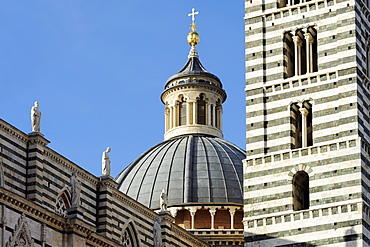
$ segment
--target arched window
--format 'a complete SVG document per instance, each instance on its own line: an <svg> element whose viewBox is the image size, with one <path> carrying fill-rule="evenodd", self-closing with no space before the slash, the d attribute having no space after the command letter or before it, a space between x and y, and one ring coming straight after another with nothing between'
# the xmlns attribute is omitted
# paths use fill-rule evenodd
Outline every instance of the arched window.
<svg viewBox="0 0 370 247"><path fill-rule="evenodd" d="M281 0L279 1L278 2L278 7L281 8L288 6L288 1L286 0Z"/></svg>
<svg viewBox="0 0 370 247"><path fill-rule="evenodd" d="M178 120L179 126L184 125L186 125L186 103L184 99L184 97L181 97L180 101L178 103L178 108L179 116L178 114L179 119Z"/></svg>
<svg viewBox="0 0 370 247"><path fill-rule="evenodd" d="M293 186L292 190L293 198L293 210L298 211L296 210L301 210L308 209L309 207L309 177L307 173L303 171L299 171L294 175L293 180Z"/></svg>
<svg viewBox="0 0 370 247"><path fill-rule="evenodd" d="M121 238L122 244L123 247L138 247L139 245L139 241L137 232L134 227L132 222L129 222L131 223L125 225L122 230L122 234Z"/></svg>
<svg viewBox="0 0 370 247"><path fill-rule="evenodd" d="M313 27L309 27L304 29L300 29L294 32L286 32L284 35L284 67L285 69L284 74L284 78L301 75L318 71L317 52L317 31Z"/></svg>
<svg viewBox="0 0 370 247"><path fill-rule="evenodd" d="M290 119L291 131L292 145L292 149L301 148L302 146L301 139L302 133L302 129L301 125L302 121L301 118L301 114L299 110L299 106L296 104L292 104L290 108Z"/></svg>
<svg viewBox="0 0 370 247"><path fill-rule="evenodd" d="M200 96L198 100L197 101L197 124L200 124L205 125L206 123L206 107L205 96L204 94L200 94Z"/></svg>
<svg viewBox="0 0 370 247"><path fill-rule="evenodd" d="M307 63L307 71L308 73L313 72L317 72L318 70L318 61L317 42L317 31L315 28L311 27L308 27L305 35L307 42L307 52L308 56Z"/></svg>
<svg viewBox="0 0 370 247"><path fill-rule="evenodd" d="M231 229L231 217L229 211L226 209L217 209L217 210L214 217L214 228L217 229Z"/></svg>
<svg viewBox="0 0 370 247"><path fill-rule="evenodd" d="M71 205L71 196L69 190L66 188L64 188L58 196L56 201L55 208L55 212L59 215L63 217L67 217L67 213L66 209L70 207Z"/></svg>
<svg viewBox="0 0 370 247"><path fill-rule="evenodd" d="M177 211L177 213L175 219L175 223L180 226L184 228L185 229L191 229L191 216L189 210L185 209L184 209Z"/></svg>
<svg viewBox="0 0 370 247"><path fill-rule="evenodd" d="M211 217L210 213L208 209L200 209L196 211L194 218L194 228L197 229L211 229Z"/></svg>
<svg viewBox="0 0 370 247"><path fill-rule="evenodd" d="M242 209L240 210L236 210L234 218L234 229L242 229L244 228L243 224L242 220L243 221L244 214Z"/></svg>
<svg viewBox="0 0 370 247"><path fill-rule="evenodd" d="M292 137L292 149L311 146L313 145L313 140L312 109L312 105L307 100L302 103L297 103L291 104L290 111L291 139Z"/></svg>
<svg viewBox="0 0 370 247"><path fill-rule="evenodd" d="M308 111L306 118L307 140L307 146L312 146L313 144L313 138L312 131L313 133L312 116L312 105L307 101L303 103L303 107Z"/></svg>
<svg viewBox="0 0 370 247"><path fill-rule="evenodd" d="M284 46L283 50L284 58L284 78L288 78L294 76L295 70L295 50L294 46L293 37L291 33L290 32L286 32L284 36Z"/></svg>
<svg viewBox="0 0 370 247"><path fill-rule="evenodd" d="M288 6L296 5L302 3L312 1L310 0L281 0L279 1L278 2L278 7L281 8Z"/></svg>
<svg viewBox="0 0 370 247"><path fill-rule="evenodd" d="M165 113L165 130L167 131L171 128L170 123L170 110L168 106L166 104Z"/></svg>
<svg viewBox="0 0 370 247"><path fill-rule="evenodd" d="M221 128L221 123L222 107L219 99L216 104L215 115L215 127L219 128L220 130Z"/></svg>

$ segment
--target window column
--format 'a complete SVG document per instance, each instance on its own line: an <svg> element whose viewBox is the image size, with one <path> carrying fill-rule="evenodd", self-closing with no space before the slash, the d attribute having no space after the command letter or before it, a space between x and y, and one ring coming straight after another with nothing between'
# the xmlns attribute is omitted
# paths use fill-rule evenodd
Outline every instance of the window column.
<svg viewBox="0 0 370 247"><path fill-rule="evenodd" d="M301 50L302 42L299 37L300 36L296 35L294 36L293 37L294 46L295 54L295 74L296 76L301 74Z"/></svg>
<svg viewBox="0 0 370 247"><path fill-rule="evenodd" d="M309 113L307 109L302 105L299 109L300 113L301 111L302 119L302 125L301 123L302 129L302 147L307 147L307 134L308 136L307 127L307 117L308 113Z"/></svg>
<svg viewBox="0 0 370 247"><path fill-rule="evenodd" d="M307 67L307 73L312 73L313 71L313 51L312 47L314 40L310 32L309 33L308 29L304 35L306 40L306 53L307 63L306 61Z"/></svg>
<svg viewBox="0 0 370 247"><path fill-rule="evenodd" d="M222 130L222 120L223 110L222 106L220 106L219 115L219 129Z"/></svg>
<svg viewBox="0 0 370 247"><path fill-rule="evenodd" d="M195 215L197 210L193 208L190 209L191 221L191 229L194 229Z"/></svg>
<svg viewBox="0 0 370 247"><path fill-rule="evenodd" d="M206 125L211 125L212 121L211 123L212 120L211 117L212 105L210 103L206 103L207 108L206 113L207 122Z"/></svg>
<svg viewBox="0 0 370 247"><path fill-rule="evenodd" d="M216 108L216 107L213 103L212 105L212 126L216 127L216 113L217 115Z"/></svg>
<svg viewBox="0 0 370 247"><path fill-rule="evenodd" d="M187 101L186 104L187 109L186 110L186 125L190 125L191 108L191 102Z"/></svg>
<svg viewBox="0 0 370 247"><path fill-rule="evenodd" d="M172 105L169 109L169 127L170 129L173 128L173 109Z"/></svg>
<svg viewBox="0 0 370 247"><path fill-rule="evenodd" d="M174 111L174 115L173 117L174 123L174 127L175 127L179 125L179 104L180 103L176 102L174 108L173 107Z"/></svg>
<svg viewBox="0 0 370 247"><path fill-rule="evenodd" d="M167 132L170 128L170 121L169 117L170 111L168 107L166 107L165 112L165 129Z"/></svg>
<svg viewBox="0 0 370 247"><path fill-rule="evenodd" d="M230 208L229 210L231 218L231 229L234 229L234 218L236 210L236 208Z"/></svg>
<svg viewBox="0 0 370 247"><path fill-rule="evenodd" d="M193 103L193 124L197 124L197 103L195 100Z"/></svg>
<svg viewBox="0 0 370 247"><path fill-rule="evenodd" d="M209 210L211 217L211 229L215 229L214 226L214 221L216 210L217 209L209 209Z"/></svg>

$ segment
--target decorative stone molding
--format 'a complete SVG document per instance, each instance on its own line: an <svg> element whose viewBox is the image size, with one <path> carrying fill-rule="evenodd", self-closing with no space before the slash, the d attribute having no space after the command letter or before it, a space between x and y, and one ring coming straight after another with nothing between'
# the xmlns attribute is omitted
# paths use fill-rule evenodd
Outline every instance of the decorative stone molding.
<svg viewBox="0 0 370 247"><path fill-rule="evenodd" d="M193 243L200 247L209 247L209 244L207 244L196 237L192 235L188 234L188 231L183 229L181 227L174 224L175 225L172 225L171 233L175 236L181 236L181 238L188 240Z"/></svg>
<svg viewBox="0 0 370 247"><path fill-rule="evenodd" d="M112 192L112 197L122 203L122 205L126 205L131 208L137 211L147 217L148 217L148 220L152 220L154 221L158 216L159 215L144 206L145 205L139 204L134 200L123 193L117 190L116 190Z"/></svg>
<svg viewBox="0 0 370 247"><path fill-rule="evenodd" d="M67 223L65 219L55 214L50 212L34 203L11 192L0 187L0 202L4 204L13 209L23 212L30 216L51 226L60 230L64 229Z"/></svg>
<svg viewBox="0 0 370 247"><path fill-rule="evenodd" d="M49 158L56 163L62 166L67 170L73 172L71 171L76 171L79 178L90 183L95 186L99 183L99 178L98 178L82 169L78 166L64 157L52 150L47 147L46 148L44 152L44 155Z"/></svg>
<svg viewBox="0 0 370 247"><path fill-rule="evenodd" d="M5 247L21 246L24 247L34 247L34 242L32 238L30 229L27 221L24 212L18 220L18 222L15 227L14 231L12 235L9 239L8 242Z"/></svg>
<svg viewBox="0 0 370 247"><path fill-rule="evenodd" d="M67 207L68 209L71 205L71 194L70 189L66 184L64 187L59 193L55 202L54 208L56 213L61 216L66 218L67 216Z"/></svg>
<svg viewBox="0 0 370 247"><path fill-rule="evenodd" d="M168 89L176 86L190 84L200 84L211 85L215 86L222 87L221 83L213 78L201 76L196 76L198 77L184 77L169 81L172 83L167 83L165 87L165 89Z"/></svg>
<svg viewBox="0 0 370 247"><path fill-rule="evenodd" d="M289 217L291 220L291 222L298 221L312 220L313 218L320 217L331 217L333 215L351 212L355 214L362 212L362 205L365 205L360 198L360 200L354 200L349 202L343 203L336 203L332 205L322 205L310 208L306 210L296 211L284 213L273 213L269 215L259 216L255 216L244 218L243 222L245 229L252 228L257 228L269 226L274 227L279 224L284 222L285 217ZM342 211L343 208L347 208L345 212ZM258 224L260 221L262 224Z"/></svg>
<svg viewBox="0 0 370 247"><path fill-rule="evenodd" d="M131 246L132 247L140 247L141 245L141 236L138 231L136 225L134 221L134 217L132 215L124 224L122 223L119 225L121 229L121 243L124 247L128 246L127 247ZM134 241L132 244L131 241ZM131 235L131 239L130 237Z"/></svg>
<svg viewBox="0 0 370 247"><path fill-rule="evenodd" d="M300 165L295 165L288 174L288 180L293 180L294 175L298 172L301 171L305 171L309 176L313 176L314 175L313 170L309 165L298 164Z"/></svg>
<svg viewBox="0 0 370 247"><path fill-rule="evenodd" d="M49 141L43 137L43 135L37 132L33 132L28 135L29 137L29 144L37 144L42 146L46 146L51 142Z"/></svg>
<svg viewBox="0 0 370 247"><path fill-rule="evenodd" d="M345 140L338 142L330 142L326 144L322 144L314 146L307 147L291 150L285 150L273 153L267 156L263 154L259 154L254 156L254 157L243 160L244 164L248 166L252 166L256 165L265 164L272 162L279 162L284 161L290 159L295 159L303 157L309 155L320 154L328 152L337 151L341 149L345 149L349 148L358 147L360 146L360 138L354 139L348 139L349 140Z"/></svg>
<svg viewBox="0 0 370 247"><path fill-rule="evenodd" d="M45 243L46 241L47 231L47 227L45 223L42 223L41 226L41 232L40 230L41 235L40 237L41 241L41 242Z"/></svg>
<svg viewBox="0 0 370 247"><path fill-rule="evenodd" d="M307 75L306 74L288 78L279 80L274 80L269 83L266 83L266 85L263 85L264 92L268 95L276 91L289 90L299 86L300 87L320 82L331 82L332 80L336 80L339 76L337 71L328 70L327 72L319 71L321 72L314 72ZM245 91L255 90L261 87L261 84L257 84L246 85ZM256 95L256 98L261 97L258 95Z"/></svg>
<svg viewBox="0 0 370 247"><path fill-rule="evenodd" d="M187 89L194 90L205 93L208 91L211 92L213 92L222 96L223 100L222 101L223 103L226 99L226 95L225 91L215 86L210 85L194 84L185 84L187 85L183 85L172 88L167 90L162 93L161 98L163 103L166 103L162 100L164 99L170 94L171 94L177 91L182 91Z"/></svg>
<svg viewBox="0 0 370 247"><path fill-rule="evenodd" d="M4 121L5 120L0 119L0 129L10 135L22 142L26 144L28 140L28 136L24 133L20 131L11 125Z"/></svg>

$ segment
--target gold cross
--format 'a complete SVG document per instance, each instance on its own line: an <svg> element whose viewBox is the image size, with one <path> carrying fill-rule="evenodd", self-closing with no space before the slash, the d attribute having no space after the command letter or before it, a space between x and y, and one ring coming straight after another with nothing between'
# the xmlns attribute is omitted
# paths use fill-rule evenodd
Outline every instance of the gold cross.
<svg viewBox="0 0 370 247"><path fill-rule="evenodd" d="M189 13L188 16L192 16L192 20L191 29L194 31L196 27L195 22L195 15L200 13L198 12L199 11L195 12L195 8L192 8L192 13Z"/></svg>

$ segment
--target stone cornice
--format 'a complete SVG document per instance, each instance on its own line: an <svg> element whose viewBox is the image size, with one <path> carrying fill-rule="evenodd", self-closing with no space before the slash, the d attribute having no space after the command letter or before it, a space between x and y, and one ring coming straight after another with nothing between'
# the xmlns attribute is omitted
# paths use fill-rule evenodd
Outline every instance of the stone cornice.
<svg viewBox="0 0 370 247"><path fill-rule="evenodd" d="M96 177L90 173L80 167L69 160L48 147L47 146L44 152L44 155L49 158L53 161L62 166L68 170L72 172L72 171L76 171L79 178L83 180L87 181L96 186L99 182L99 178Z"/></svg>
<svg viewBox="0 0 370 247"><path fill-rule="evenodd" d="M150 209L149 209L142 204L138 202L126 195L122 192L116 189L112 192L112 197L123 203L123 205L127 205L129 207L134 209L138 212L142 214L150 219L154 221L159 215Z"/></svg>
<svg viewBox="0 0 370 247"><path fill-rule="evenodd" d="M110 247L117 247L121 246L119 244L96 233L96 229L95 226L86 223L78 219L72 219L64 218L54 213L49 211L42 207L26 199L3 188L0 188L0 203L6 205L10 208L14 209L21 212L24 212L26 216L31 217L41 222L45 223L49 226L57 229L61 231L71 231L76 232L86 237L86 241L90 243L95 244L99 246Z"/></svg>
<svg viewBox="0 0 370 247"><path fill-rule="evenodd" d="M28 133L29 139L29 143L32 144L38 144L44 146L48 145L51 142L49 141L43 137L43 135L39 133L30 133L29 135Z"/></svg>
<svg viewBox="0 0 370 247"><path fill-rule="evenodd" d="M272 162L287 160L281 157L281 160L274 160L276 155L282 156L281 155L289 153L289 159L298 159L312 154L318 154L330 152L337 152L341 149L349 149L357 146L357 149L360 145L361 138L354 138L353 136L349 136L344 138L340 140L329 141L325 143L320 143L314 146L305 147L297 149L292 149L286 150L286 149L271 153L267 154L263 154L249 155L243 162L247 164L247 166L255 164L257 159L262 159L262 164L264 164L267 157L269 157ZM334 145L338 148L334 150L329 149L331 145ZM299 156L293 157L293 153L298 153ZM345 144L345 146L339 148L339 144ZM302 153L306 153L307 151L307 155L303 155ZM312 151L316 149L315 153Z"/></svg>
<svg viewBox="0 0 370 247"><path fill-rule="evenodd" d="M205 89L209 91L215 92L223 97L222 100L223 103L226 99L226 93L224 90L212 85L200 84L182 84L177 86L176 86L166 90L162 93L161 98L161 99L164 104L164 101L163 101L168 95L173 93L177 91L180 91L188 89L192 89L196 90L200 92L204 92L204 88Z"/></svg>
<svg viewBox="0 0 370 247"><path fill-rule="evenodd" d="M28 135L19 130L13 126L6 122L2 119L0 119L0 129L10 135L22 142L25 143L27 143L28 139Z"/></svg>
<svg viewBox="0 0 370 247"><path fill-rule="evenodd" d="M122 245L115 242L111 240L106 239L101 235L94 232L90 232L86 239L86 242L92 244L96 246L103 247L121 247Z"/></svg>
<svg viewBox="0 0 370 247"><path fill-rule="evenodd" d="M107 188L116 190L118 185L119 184L115 181L114 181L112 177L108 176L103 176L99 178L101 179L100 180L99 184L102 186L107 187Z"/></svg>
<svg viewBox="0 0 370 247"><path fill-rule="evenodd" d="M3 188L0 188L0 202L18 211L23 212L27 215L32 217L51 226L60 230L64 230L67 225L67 219L47 210L36 204L18 195Z"/></svg>
<svg viewBox="0 0 370 247"><path fill-rule="evenodd" d="M175 224L172 224L171 231L171 233L175 236L181 236L182 239L187 240L192 243L197 245L194 246L204 246L208 247L211 245L209 245L198 238L194 235L189 233L188 231Z"/></svg>

